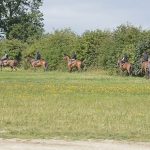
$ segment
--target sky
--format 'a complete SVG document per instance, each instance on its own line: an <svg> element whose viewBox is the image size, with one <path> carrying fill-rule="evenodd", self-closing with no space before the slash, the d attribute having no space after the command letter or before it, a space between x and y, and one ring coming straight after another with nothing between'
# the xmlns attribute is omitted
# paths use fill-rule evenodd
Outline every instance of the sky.
<svg viewBox="0 0 150 150"><path fill-rule="evenodd" d="M103 30L112 30L116 29L116 27L122 24L130 24L143 29L149 30L150 28L150 9L149 11L150 4L150 0L44 0L43 6L41 8L41 12L43 13L44 23L44 28L46 33L50 33L57 29L60 29L69 28L73 31L78 34L81 34L87 30L94 30L98 29Z"/></svg>

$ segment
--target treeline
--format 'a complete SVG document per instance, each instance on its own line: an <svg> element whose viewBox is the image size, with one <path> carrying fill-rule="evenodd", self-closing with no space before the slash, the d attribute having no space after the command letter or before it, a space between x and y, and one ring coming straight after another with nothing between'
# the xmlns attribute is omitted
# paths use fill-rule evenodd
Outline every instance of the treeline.
<svg viewBox="0 0 150 150"><path fill-rule="evenodd" d="M124 53L127 53L130 62L134 64L134 74L139 74L139 61L144 50L150 52L150 30L144 30L140 27L136 27L132 25L126 24L128 25L122 25L118 26L115 30L111 31L106 30L106 31L101 30L89 31L85 31L82 35L78 35L69 29L57 30L52 33L44 35L38 39L33 39L32 41L28 42L23 41L15 39L9 40L4 40L0 42L0 55L1 57L6 51L10 57L18 60L22 62L22 67L28 68L26 63L24 57L28 55L34 56L36 51L40 51L42 58L48 62L49 66L49 70L64 70L66 67L65 63L63 59L63 54L65 53L71 55L74 50L77 54L78 59L84 60L86 65L87 69L107 69L111 70L116 69L116 64L118 59L122 57Z"/></svg>
<svg viewBox="0 0 150 150"><path fill-rule="evenodd" d="M121 58L124 53L127 53L130 62L134 64L134 74L136 75L139 73L140 63L139 61L144 50L150 51L150 30L144 30L140 27L136 27L129 24L119 26L112 31L106 30L85 31L82 35L78 35L69 29L57 30L52 33L44 34L43 23L43 15L39 8L43 5L43 0L1 0L0 3L0 27L6 34L7 40L0 41L0 56L4 55L5 52L8 53L10 59L16 59L20 62L20 66L28 70L29 66L25 60L25 56L29 55L34 56L36 50L40 51L42 57L48 61L49 66L49 70L64 70L66 67L63 58L64 53L71 55L74 50L77 54L78 59L84 60L87 69L103 69L116 70L116 64L118 59Z"/></svg>

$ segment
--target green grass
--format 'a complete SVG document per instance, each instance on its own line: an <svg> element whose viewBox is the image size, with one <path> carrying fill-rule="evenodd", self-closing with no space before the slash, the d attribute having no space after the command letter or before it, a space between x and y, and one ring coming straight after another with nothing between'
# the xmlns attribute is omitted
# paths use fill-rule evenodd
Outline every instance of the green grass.
<svg viewBox="0 0 150 150"><path fill-rule="evenodd" d="M6 71L4 72L0 72L0 138L45 138L68 139L112 139L123 140L146 141L150 141L150 81L143 78L110 76L96 72L73 73L53 72L49 72L45 73L41 72L10 72Z"/></svg>

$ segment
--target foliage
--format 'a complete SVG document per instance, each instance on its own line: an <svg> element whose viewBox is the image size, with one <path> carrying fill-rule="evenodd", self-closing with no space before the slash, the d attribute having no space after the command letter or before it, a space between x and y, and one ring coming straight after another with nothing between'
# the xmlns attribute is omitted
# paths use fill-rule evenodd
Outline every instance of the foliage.
<svg viewBox="0 0 150 150"><path fill-rule="evenodd" d="M0 44L0 56L5 55L3 54L7 53L9 57L9 59L16 59L20 61L22 58L22 52L25 51L26 47L27 49L27 44L25 43L20 42L22 41L16 40L4 40L6 41L1 41Z"/></svg>
<svg viewBox="0 0 150 150"><path fill-rule="evenodd" d="M1 0L0 3L0 28L4 29L4 30L6 33L7 38L11 39L14 38L19 40L26 41L30 38L37 38L41 36L43 31L42 14L39 10L39 8L42 4L42 1L40 0Z"/></svg>
<svg viewBox="0 0 150 150"><path fill-rule="evenodd" d="M109 48L104 46L107 42L107 45L110 41L111 32L104 32L100 30L95 30L97 31L87 31L82 35L81 40L81 46L82 56L86 61L87 67L102 67L106 65L106 58L107 56L105 55Z"/></svg>
<svg viewBox="0 0 150 150"><path fill-rule="evenodd" d="M118 52L116 55L118 56L116 57L123 57L121 56L125 53L127 53L129 57L131 62L133 62L134 54L133 54L135 50L135 48L140 39L141 29L128 24L126 25L122 25L118 26L116 30L115 30L113 34L114 36L114 40L116 44L116 48Z"/></svg>
<svg viewBox="0 0 150 150"><path fill-rule="evenodd" d="M32 31L32 27L27 25L28 27L24 23L25 30L29 30L31 32L26 34L20 34L19 39L28 39L26 42L20 43L22 48L21 49L21 54L20 58L24 59L24 56L30 55L34 57L36 50L40 51L42 58L48 62L49 66L49 70L66 70L66 65L63 59L64 52L65 53L70 56L71 56L74 51L77 53L77 59L84 61L85 64L88 70L95 69L108 69L112 74L116 70L117 64L117 60L122 58L124 53L127 53L129 60L133 65L134 69L134 75L138 75L140 71L140 59L144 50L147 50L149 53L150 43L150 30L143 30L139 27L135 27L129 24L125 25L121 25L117 27L114 31L101 31L103 30L87 31L80 36L76 34L70 29L55 30L55 31L49 34L42 35L39 40L37 35L35 35L35 39L33 41ZM7 40L0 42L0 54L2 55L6 48L12 52L9 42L13 45L18 45L18 40ZM13 35L22 28L18 23L14 29L10 32L10 36L13 31ZM24 66L28 66L25 61ZM17 47L12 49L18 49Z"/></svg>
<svg viewBox="0 0 150 150"><path fill-rule="evenodd" d="M150 39L143 41L139 42L139 43L136 48L135 54L135 58L133 59L135 59L134 64L134 73L135 75L139 75L140 73L140 67L141 61L141 57L144 51L146 51L149 55L150 53Z"/></svg>
<svg viewBox="0 0 150 150"><path fill-rule="evenodd" d="M63 30L56 30L54 33L46 35L42 38L30 46L24 55L30 55L34 57L35 53L37 50L41 52L42 58L43 58L47 61L49 65L49 69L52 70L64 70L65 67L66 69L66 65L63 59L64 53L71 55L73 51L78 51L79 47L79 42L78 36L69 29L65 29Z"/></svg>

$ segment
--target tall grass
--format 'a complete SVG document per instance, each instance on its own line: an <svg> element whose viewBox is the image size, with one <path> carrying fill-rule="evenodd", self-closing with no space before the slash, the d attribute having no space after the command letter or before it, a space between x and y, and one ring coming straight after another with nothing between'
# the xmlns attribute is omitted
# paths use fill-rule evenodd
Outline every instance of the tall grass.
<svg viewBox="0 0 150 150"><path fill-rule="evenodd" d="M97 72L89 73L88 72L82 73L75 73L51 72L46 73L38 72L7 72L0 72L0 137L9 138L48 138L71 139L120 139L142 141L150 141L150 81L143 78L108 76Z"/></svg>

